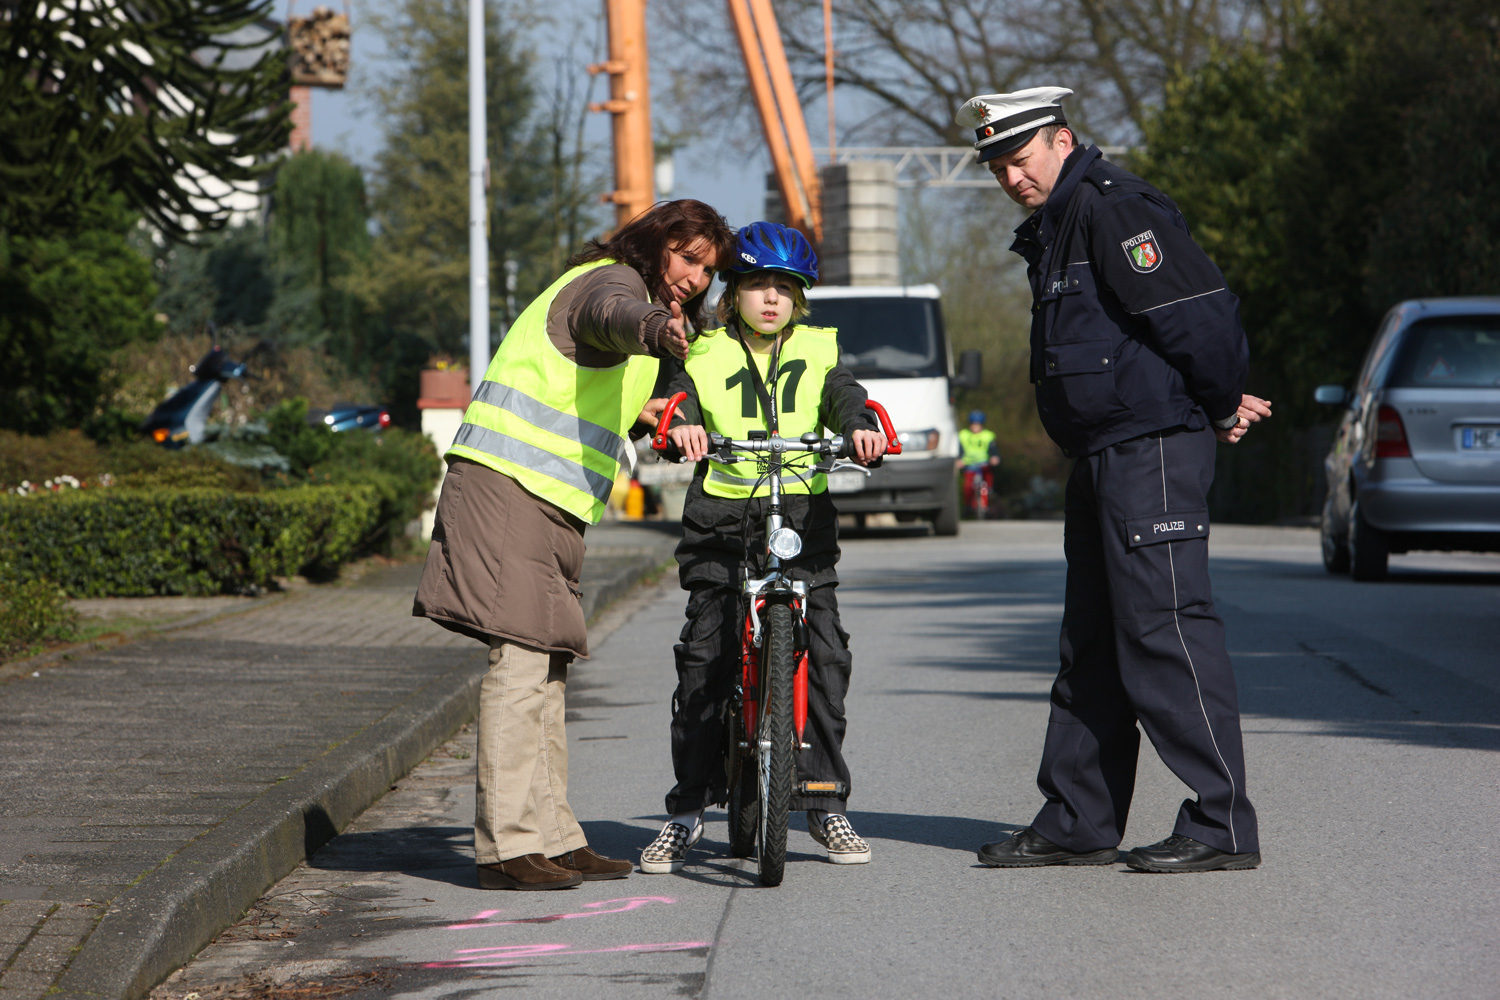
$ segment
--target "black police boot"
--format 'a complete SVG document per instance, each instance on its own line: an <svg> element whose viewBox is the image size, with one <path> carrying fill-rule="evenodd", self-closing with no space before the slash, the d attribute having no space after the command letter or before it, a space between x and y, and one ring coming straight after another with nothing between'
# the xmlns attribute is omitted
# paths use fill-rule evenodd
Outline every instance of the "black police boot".
<svg viewBox="0 0 1500 1000"><path fill-rule="evenodd" d="M1018 832L1006 840L983 845L978 852L978 861L990 867L1029 867L1053 865L1103 865L1118 861L1118 850L1114 848L1085 852L1074 852L1054 844L1029 827Z"/></svg>
<svg viewBox="0 0 1500 1000"><path fill-rule="evenodd" d="M1161 842L1145 847L1136 848L1127 853L1123 859L1129 867L1136 870L1163 873L1198 872L1224 870L1245 870L1257 868L1261 861L1259 852L1233 854L1221 851L1182 835L1174 834Z"/></svg>

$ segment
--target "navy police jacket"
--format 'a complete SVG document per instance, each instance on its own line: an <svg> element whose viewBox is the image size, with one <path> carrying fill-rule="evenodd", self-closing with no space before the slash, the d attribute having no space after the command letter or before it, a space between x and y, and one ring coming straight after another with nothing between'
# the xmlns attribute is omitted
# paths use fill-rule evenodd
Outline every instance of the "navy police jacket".
<svg viewBox="0 0 1500 1000"><path fill-rule="evenodd" d="M1238 298L1228 290L1222 274L1192 238L1177 205L1149 184L1106 160L1093 146L1071 152L1046 203L1017 228L1013 250L1026 259L1033 298L1031 373L1043 427L1068 456L1078 457L1144 434L1179 427L1198 430L1237 411L1248 371L1248 345L1238 317Z"/></svg>

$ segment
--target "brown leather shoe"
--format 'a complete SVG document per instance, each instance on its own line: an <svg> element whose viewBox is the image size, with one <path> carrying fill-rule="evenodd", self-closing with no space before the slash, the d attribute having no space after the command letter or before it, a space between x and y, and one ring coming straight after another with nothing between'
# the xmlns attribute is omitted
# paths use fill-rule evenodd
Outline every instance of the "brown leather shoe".
<svg viewBox="0 0 1500 1000"><path fill-rule="evenodd" d="M626 877L632 867L632 863L628 861L605 858L585 846L573 851L548 859L554 864L580 873L584 881L597 881Z"/></svg>
<svg viewBox="0 0 1500 1000"><path fill-rule="evenodd" d="M577 871L557 866L538 852L494 864L478 864L477 869L479 887L484 889L546 890L571 888L580 885L584 877Z"/></svg>

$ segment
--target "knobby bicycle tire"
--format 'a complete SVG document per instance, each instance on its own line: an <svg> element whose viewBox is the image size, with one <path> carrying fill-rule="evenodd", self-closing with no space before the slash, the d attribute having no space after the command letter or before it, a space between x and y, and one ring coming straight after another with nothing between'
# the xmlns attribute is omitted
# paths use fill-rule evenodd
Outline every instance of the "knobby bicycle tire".
<svg viewBox="0 0 1500 1000"><path fill-rule="evenodd" d="M795 668L792 611L788 605L768 603L760 680L763 689L761 724L771 745L765 813L760 817L759 873L761 884L776 887L783 880L794 769L793 689Z"/></svg>
<svg viewBox="0 0 1500 1000"><path fill-rule="evenodd" d="M731 717L726 754L728 788L728 819L731 856L747 859L755 853L758 828L759 806L756 765L754 755L739 744L747 742L742 711L738 706L731 706Z"/></svg>

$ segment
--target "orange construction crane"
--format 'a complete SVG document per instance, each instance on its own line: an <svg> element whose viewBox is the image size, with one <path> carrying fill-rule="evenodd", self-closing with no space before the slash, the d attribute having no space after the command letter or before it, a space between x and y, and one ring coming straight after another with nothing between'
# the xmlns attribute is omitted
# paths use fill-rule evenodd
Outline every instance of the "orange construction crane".
<svg viewBox="0 0 1500 1000"><path fill-rule="evenodd" d="M587 67L591 75L606 71L610 76L610 101L589 104L590 111L609 111L612 116L615 190L601 198L616 205L616 229L647 210L655 202L654 157L650 112L650 94L646 20L646 0L605 0L609 45L608 61Z"/></svg>
<svg viewBox="0 0 1500 1000"><path fill-rule="evenodd" d="M788 224L806 234L815 245L821 243L823 226L820 184L809 135L770 0L728 0L729 10L745 62L753 98L760 115L777 180L786 207Z"/></svg>
<svg viewBox="0 0 1500 1000"><path fill-rule="evenodd" d="M728 0L729 11L745 62L751 90L762 124L789 223L819 245L822 238L821 187L809 135L770 0ZM620 227L651 206L655 198L646 30L646 0L605 0L609 45L609 60L589 67L589 73L609 72L611 81L611 100L589 104L590 111L609 111L613 116L613 141L616 190L602 198L616 204L616 224Z"/></svg>

